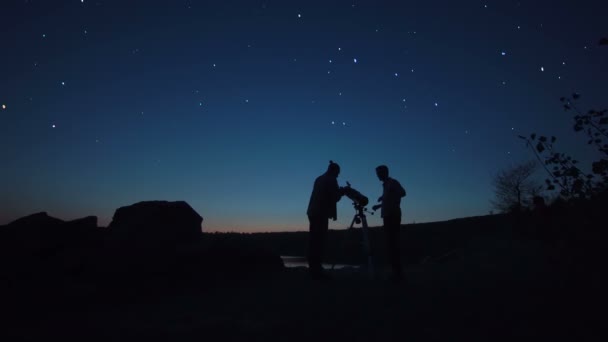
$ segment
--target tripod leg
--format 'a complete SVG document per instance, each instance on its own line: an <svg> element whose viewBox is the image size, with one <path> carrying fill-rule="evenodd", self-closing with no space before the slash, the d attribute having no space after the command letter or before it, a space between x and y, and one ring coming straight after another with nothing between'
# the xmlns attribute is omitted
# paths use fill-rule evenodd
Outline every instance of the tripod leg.
<svg viewBox="0 0 608 342"><path fill-rule="evenodd" d="M368 262L368 267L371 279L372 278L374 278L374 272L373 261L370 242L369 237L369 232L366 218L365 214L359 216L361 216L362 223L363 241L365 253L367 254Z"/></svg>
<svg viewBox="0 0 608 342"><path fill-rule="evenodd" d="M350 227L348 228L352 229L356 221L358 215L356 214L355 214L352 221Z"/></svg>
<svg viewBox="0 0 608 342"><path fill-rule="evenodd" d="M356 213L355 216L354 216L350 226L349 229L352 229L353 228L356 221L358 215ZM334 263L332 265L332 270L335 269L335 264L336 266L335 260ZM344 245L344 242L341 244Z"/></svg>

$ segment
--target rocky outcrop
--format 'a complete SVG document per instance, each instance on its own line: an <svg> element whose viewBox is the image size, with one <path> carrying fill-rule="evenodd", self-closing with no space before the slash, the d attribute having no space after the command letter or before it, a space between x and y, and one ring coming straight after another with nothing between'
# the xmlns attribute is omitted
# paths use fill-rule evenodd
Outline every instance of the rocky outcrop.
<svg viewBox="0 0 608 342"><path fill-rule="evenodd" d="M165 242L174 242L187 240L201 235L202 230L201 226L203 219L190 205L183 201L170 202L166 201L144 201L128 206L122 207L116 210L109 227L113 235L131 240Z"/></svg>

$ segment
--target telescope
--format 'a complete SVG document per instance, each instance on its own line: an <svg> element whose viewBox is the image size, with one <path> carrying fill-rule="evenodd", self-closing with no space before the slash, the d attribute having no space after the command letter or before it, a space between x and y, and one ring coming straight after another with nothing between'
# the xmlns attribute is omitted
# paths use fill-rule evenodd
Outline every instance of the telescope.
<svg viewBox="0 0 608 342"><path fill-rule="evenodd" d="M369 203L369 199L358 191L352 188L350 183L348 182L347 181L347 186L341 188L345 196L346 196L353 201L353 204L357 210L362 209Z"/></svg>

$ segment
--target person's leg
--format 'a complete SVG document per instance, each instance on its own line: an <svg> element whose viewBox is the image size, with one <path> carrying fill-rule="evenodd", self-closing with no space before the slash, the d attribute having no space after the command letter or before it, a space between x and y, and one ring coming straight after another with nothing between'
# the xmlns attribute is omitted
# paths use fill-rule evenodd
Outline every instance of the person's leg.
<svg viewBox="0 0 608 342"><path fill-rule="evenodd" d="M319 217L309 217L310 225L309 251L308 260L310 273L322 273L322 262L325 240L328 228L328 222L327 218Z"/></svg>
<svg viewBox="0 0 608 342"><path fill-rule="evenodd" d="M401 254L400 249L401 240L400 237L400 223L401 219L400 215L396 215L385 218L385 227L387 239L388 255L391 266L393 277L397 278L401 278L402 274Z"/></svg>

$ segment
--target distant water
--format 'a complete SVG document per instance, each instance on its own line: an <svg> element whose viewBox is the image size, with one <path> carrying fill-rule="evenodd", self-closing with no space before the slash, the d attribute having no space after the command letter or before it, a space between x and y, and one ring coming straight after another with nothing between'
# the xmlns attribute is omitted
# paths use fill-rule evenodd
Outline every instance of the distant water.
<svg viewBox="0 0 608 342"><path fill-rule="evenodd" d="M281 256L284 266L288 268L303 267L308 268L307 258L302 256ZM330 264L326 263L322 264L323 268L328 269L359 268L359 265L335 264Z"/></svg>

